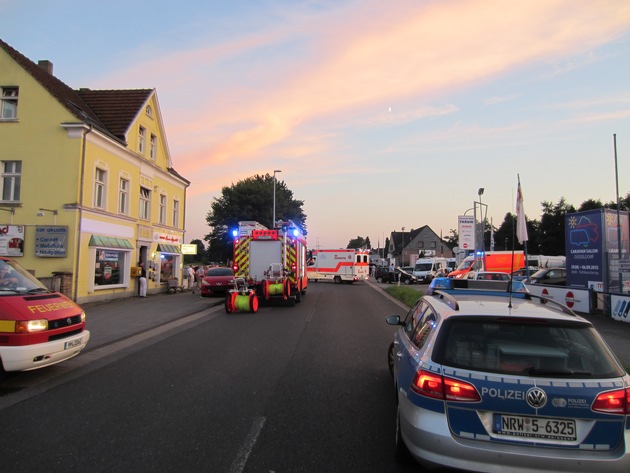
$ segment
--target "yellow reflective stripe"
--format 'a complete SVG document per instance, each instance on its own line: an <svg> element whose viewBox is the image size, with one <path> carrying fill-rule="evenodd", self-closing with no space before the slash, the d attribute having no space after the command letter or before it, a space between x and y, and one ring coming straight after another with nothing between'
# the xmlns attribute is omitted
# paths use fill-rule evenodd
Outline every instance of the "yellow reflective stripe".
<svg viewBox="0 0 630 473"><path fill-rule="evenodd" d="M16 320L0 320L0 332L9 333L15 333Z"/></svg>

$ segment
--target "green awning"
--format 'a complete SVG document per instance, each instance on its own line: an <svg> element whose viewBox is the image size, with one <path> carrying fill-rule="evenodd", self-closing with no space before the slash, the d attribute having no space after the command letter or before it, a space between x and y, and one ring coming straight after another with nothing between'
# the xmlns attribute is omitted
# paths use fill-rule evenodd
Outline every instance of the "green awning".
<svg viewBox="0 0 630 473"><path fill-rule="evenodd" d="M134 249L133 245L127 240L113 237L100 236L96 235L92 235L90 239L89 246L105 247L110 248Z"/></svg>
<svg viewBox="0 0 630 473"><path fill-rule="evenodd" d="M180 250L178 246L166 244L158 244L157 249L158 252L168 253L179 254Z"/></svg>

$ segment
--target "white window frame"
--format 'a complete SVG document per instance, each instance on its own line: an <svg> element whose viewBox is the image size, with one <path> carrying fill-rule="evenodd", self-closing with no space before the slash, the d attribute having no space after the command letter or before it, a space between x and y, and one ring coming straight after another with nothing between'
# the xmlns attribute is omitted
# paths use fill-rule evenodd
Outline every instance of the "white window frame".
<svg viewBox="0 0 630 473"><path fill-rule="evenodd" d="M157 156L157 136L151 133L150 138L150 156L151 160L155 161Z"/></svg>
<svg viewBox="0 0 630 473"><path fill-rule="evenodd" d="M140 186L140 201L139 214L139 218L143 220L150 220L151 212L151 190L148 188Z"/></svg>
<svg viewBox="0 0 630 473"><path fill-rule="evenodd" d="M172 215L173 219L172 226L174 227L178 227L179 220L180 202L179 200L175 199L173 201L173 211Z"/></svg>
<svg viewBox="0 0 630 473"><path fill-rule="evenodd" d="M17 118L18 101L19 93L19 87L13 86L0 87L0 120L16 120Z"/></svg>
<svg viewBox="0 0 630 473"><path fill-rule="evenodd" d="M167 196L163 194L159 194L159 223L165 226L166 222L167 199Z"/></svg>
<svg viewBox="0 0 630 473"><path fill-rule="evenodd" d="M95 168L94 187L94 207L102 209L106 209L107 195L107 179L108 175L107 170L98 167Z"/></svg>
<svg viewBox="0 0 630 473"><path fill-rule="evenodd" d="M138 143L138 150L140 154L144 154L145 153L146 143L146 130L143 126L139 126Z"/></svg>
<svg viewBox="0 0 630 473"><path fill-rule="evenodd" d="M1 183L2 187L1 200L3 202L19 202L20 200L22 165L22 161L15 161L7 160L5 161L1 161L2 167Z"/></svg>
<svg viewBox="0 0 630 473"><path fill-rule="evenodd" d="M129 198L130 182L127 178L121 177L119 181L119 196L118 211L120 214L129 215Z"/></svg>

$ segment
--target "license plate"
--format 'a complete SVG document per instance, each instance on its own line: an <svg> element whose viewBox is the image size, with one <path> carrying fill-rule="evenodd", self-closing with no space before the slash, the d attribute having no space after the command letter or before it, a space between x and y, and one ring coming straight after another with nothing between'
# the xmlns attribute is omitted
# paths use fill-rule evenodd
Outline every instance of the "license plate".
<svg viewBox="0 0 630 473"><path fill-rule="evenodd" d="M68 341L64 343L64 350L75 348L82 345L82 339L76 339L72 341Z"/></svg>
<svg viewBox="0 0 630 473"><path fill-rule="evenodd" d="M500 434L518 437L531 438L574 441L576 440L576 424L574 420L568 419L560 419L520 416L516 416L496 414L493 416L494 432Z"/></svg>

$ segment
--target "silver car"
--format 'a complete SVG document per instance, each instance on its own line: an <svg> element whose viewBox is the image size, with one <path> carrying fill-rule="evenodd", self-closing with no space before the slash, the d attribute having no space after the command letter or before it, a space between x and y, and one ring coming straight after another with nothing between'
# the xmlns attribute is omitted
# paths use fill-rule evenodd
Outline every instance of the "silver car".
<svg viewBox="0 0 630 473"><path fill-rule="evenodd" d="M422 463L482 472L630 472L630 377L590 323L559 304L523 293L452 289L442 280L440 289L432 288L415 304L404 318L397 315L387 317L388 324L399 326L388 354L397 400L397 459L413 458Z"/></svg>

